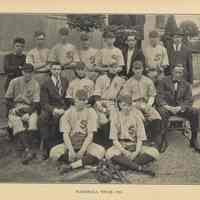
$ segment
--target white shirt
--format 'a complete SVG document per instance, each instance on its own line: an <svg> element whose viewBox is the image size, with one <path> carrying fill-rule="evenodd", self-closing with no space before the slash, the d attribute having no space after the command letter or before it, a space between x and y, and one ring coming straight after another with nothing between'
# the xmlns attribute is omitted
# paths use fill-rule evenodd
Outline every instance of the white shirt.
<svg viewBox="0 0 200 200"><path fill-rule="evenodd" d="M129 72L131 65L131 59L135 49L130 49L132 50L128 49L127 58L127 74Z"/></svg>
<svg viewBox="0 0 200 200"><path fill-rule="evenodd" d="M176 44L173 44L173 47L175 51L180 51L181 49L181 45L182 47L181 42L179 45L178 43L178 47Z"/></svg>
<svg viewBox="0 0 200 200"><path fill-rule="evenodd" d="M51 78L55 86L57 86L57 81L56 77L52 76L51 77ZM60 77L59 76L59 81L61 81Z"/></svg>

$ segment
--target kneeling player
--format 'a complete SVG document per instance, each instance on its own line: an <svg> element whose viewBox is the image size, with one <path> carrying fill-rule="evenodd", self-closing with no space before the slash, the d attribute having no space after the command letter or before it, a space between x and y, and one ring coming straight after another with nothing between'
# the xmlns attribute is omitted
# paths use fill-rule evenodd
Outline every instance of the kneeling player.
<svg viewBox="0 0 200 200"><path fill-rule="evenodd" d="M142 166L148 163L158 159L159 153L157 149L153 146L147 146L142 143L147 139L146 136L144 126L141 118L137 116L131 108L132 104L132 98L128 95L120 95L118 100L119 110L114 117L113 115L111 121L110 137L113 141L113 146L107 150L106 154L106 158L112 160L113 162L118 164L129 169L136 170L142 170L143 168Z"/></svg>
<svg viewBox="0 0 200 200"><path fill-rule="evenodd" d="M64 143L56 146L51 149L50 154L50 158L54 161L61 161L64 157L64 160L69 162L69 165L65 165L60 171L64 173L72 169L81 167L85 165L90 165L98 163L98 161L104 157L105 151L103 147L97 144L93 143L93 136L97 131L97 117L96 113L92 108L88 108L87 104L88 98L87 93L83 90L77 90L75 97L75 105L70 107L65 113L61 119L60 126L60 130L63 134Z"/></svg>

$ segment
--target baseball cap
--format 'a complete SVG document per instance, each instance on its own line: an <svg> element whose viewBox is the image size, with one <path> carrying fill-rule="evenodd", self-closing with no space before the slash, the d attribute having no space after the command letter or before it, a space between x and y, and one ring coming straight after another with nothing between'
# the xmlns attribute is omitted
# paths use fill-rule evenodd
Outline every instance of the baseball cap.
<svg viewBox="0 0 200 200"><path fill-rule="evenodd" d="M88 100L88 96L87 92L83 89L79 89L81 90L77 90L75 94L75 97L80 100Z"/></svg>

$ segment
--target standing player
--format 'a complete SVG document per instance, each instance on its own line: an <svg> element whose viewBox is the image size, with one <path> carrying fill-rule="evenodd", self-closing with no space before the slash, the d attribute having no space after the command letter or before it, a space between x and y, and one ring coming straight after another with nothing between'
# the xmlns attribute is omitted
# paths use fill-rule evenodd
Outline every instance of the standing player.
<svg viewBox="0 0 200 200"><path fill-rule="evenodd" d="M49 69L47 64L47 60L49 52L49 49L45 47L45 43L46 35L44 32L40 31L36 31L34 35L35 43L36 43L36 47L30 50L27 55L26 59L26 63L29 63L33 65L34 67L34 74L35 72L34 78L41 84L44 80L47 75Z"/></svg>
<svg viewBox="0 0 200 200"><path fill-rule="evenodd" d="M160 39L159 34L157 31L153 30L154 31L149 32L149 38L150 42L149 46L145 49L144 53L146 62L147 70L146 68L146 73L148 73L148 67L156 67L158 71L159 75L159 76L163 77L163 75L168 75L165 73L168 69L169 63L167 51L164 46L160 44Z"/></svg>
<svg viewBox="0 0 200 200"><path fill-rule="evenodd" d="M84 63L87 70L88 77L92 80L95 81L98 75L98 73L94 72L95 58L95 57L97 53L97 49L94 48L90 46L90 38L88 34L84 33L80 35L81 45L81 46L79 50L78 49L78 53L80 60L80 61Z"/></svg>
<svg viewBox="0 0 200 200"><path fill-rule="evenodd" d="M67 38L69 33L69 30L66 28L64 27L59 30L60 40L60 42L58 43L51 49L48 60L50 62L57 62L62 66L64 70L62 74L63 74L64 78L65 76L69 81L73 80L74 76L73 70L72 70L74 66L74 63L79 61L79 59L75 46L69 43Z"/></svg>
<svg viewBox="0 0 200 200"><path fill-rule="evenodd" d="M161 118L159 114L153 106L155 99L156 94L156 90L153 81L147 77L143 75L143 69L144 71L143 62L139 60L138 60L133 63L133 70L134 74L125 84L122 93L128 94L132 96L133 105L143 113L145 118L148 122L148 126L147 130L150 130L150 139L157 144L158 148L160 146L161 140L161 135L160 137L161 131Z"/></svg>
<svg viewBox="0 0 200 200"><path fill-rule="evenodd" d="M60 131L63 133L64 143L56 146L51 149L50 154L50 158L54 161L58 161L63 159L69 162L69 165L65 165L61 170L61 172L67 172L72 169L81 167L87 165L95 164L104 157L105 151L103 147L92 142L94 135L97 131L97 117L96 113L93 109L86 106L88 99L87 93L83 90L78 90L75 95L75 105L71 107L66 111L61 120L60 127Z"/></svg>
<svg viewBox="0 0 200 200"><path fill-rule="evenodd" d="M7 76L7 78L4 87L5 91L5 93L7 89L11 80L22 75L20 67L24 65L25 63L26 57L23 52L24 48L25 42L24 38L15 38L13 42L14 49L12 53L5 55L4 62L4 71Z"/></svg>
<svg viewBox="0 0 200 200"><path fill-rule="evenodd" d="M34 154L32 150L32 145L33 141L32 140L35 134L37 134L37 123L38 115L37 113L39 105L40 99L40 88L38 82L32 78L33 74L33 66L30 64L25 64L22 68L23 76L17 78L12 80L9 85L8 89L5 96L9 108L8 123L9 127L13 130L13 134L16 138L18 143L19 150L21 150L24 152L24 156L22 160L22 164L28 164L28 162L34 158Z"/></svg>
<svg viewBox="0 0 200 200"><path fill-rule="evenodd" d="M74 102L75 98L75 95L78 90L82 89L86 91L88 96L88 97L92 96L92 95L94 91L94 82L87 77L87 70L84 63L80 62L77 62L75 67L74 68L74 73L76 77L75 79L71 81L68 88L66 93L66 97L70 102Z"/></svg>
<svg viewBox="0 0 200 200"><path fill-rule="evenodd" d="M96 65L95 70L100 72L101 74L104 73L109 70L109 67L115 67L119 73L122 69L123 64L124 66L124 61L122 53L120 49L115 47L114 44L115 40L115 36L113 32L109 31L105 31L103 34L104 44L105 42L105 47L98 51L95 59L95 63Z"/></svg>
<svg viewBox="0 0 200 200"><path fill-rule="evenodd" d="M111 159L115 163L119 164L124 167L134 170L138 170L138 171L142 170L142 166L147 164L158 159L159 155L158 151L155 147L151 146L144 145L144 141L147 139L144 126L142 120L136 115L132 109L132 100L131 96L127 95L120 95L118 99L119 110L114 117L113 115L111 119L110 137L113 141L113 146L107 150L106 154L106 158Z"/></svg>

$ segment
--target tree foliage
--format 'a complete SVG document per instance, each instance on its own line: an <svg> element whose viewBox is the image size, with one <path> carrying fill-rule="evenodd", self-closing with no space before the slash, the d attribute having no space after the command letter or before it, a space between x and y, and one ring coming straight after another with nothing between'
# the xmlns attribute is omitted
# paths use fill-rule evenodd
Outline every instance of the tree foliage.
<svg viewBox="0 0 200 200"><path fill-rule="evenodd" d="M183 21L180 25L180 28L186 36L195 37L193 36L198 36L199 32L198 27L195 22L191 21L192 20L185 20L187 21Z"/></svg>
<svg viewBox="0 0 200 200"><path fill-rule="evenodd" d="M89 32L94 31L96 29L101 29L105 24L105 15L99 15L85 14L87 15L79 14L70 14L72 15L67 15L68 23L69 27L72 29L77 29L78 31L82 31Z"/></svg>

